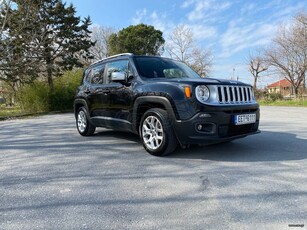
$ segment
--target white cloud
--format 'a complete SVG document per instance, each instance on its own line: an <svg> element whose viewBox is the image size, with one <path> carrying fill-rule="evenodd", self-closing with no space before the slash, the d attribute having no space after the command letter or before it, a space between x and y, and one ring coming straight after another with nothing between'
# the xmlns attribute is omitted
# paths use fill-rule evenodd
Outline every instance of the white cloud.
<svg viewBox="0 0 307 230"><path fill-rule="evenodd" d="M280 0L276 0L260 6L257 6L252 3L249 3L242 6L239 16L229 22L225 32L221 33L219 43L221 50L219 57L230 57L241 51L248 49L254 49L258 47L264 47L270 44L271 40L276 34L277 29L281 23L288 25L294 15L302 8L304 4L298 3L291 5ZM260 20L256 18L260 15L266 15Z"/></svg>
<svg viewBox="0 0 307 230"><path fill-rule="evenodd" d="M286 7L278 6L278 10L274 11L277 12L272 15L277 19L284 18L288 18L294 16L294 14L295 14L300 11L306 7L306 3L299 2L299 3L291 5L287 5Z"/></svg>
<svg viewBox="0 0 307 230"><path fill-rule="evenodd" d="M241 10L240 8L240 13L244 15L252 13L252 14L259 10L259 7L254 3L249 3L247 4L242 6Z"/></svg>
<svg viewBox="0 0 307 230"><path fill-rule="evenodd" d="M145 8L141 10L139 10L136 12L136 16L132 18L132 24L137 25L135 24L140 24L142 21L145 16L146 18L147 13L147 9Z"/></svg>
<svg viewBox="0 0 307 230"><path fill-rule="evenodd" d="M249 50L264 48L270 44L272 37L276 35L276 31L281 22L287 25L295 14L306 6L305 1L297 1L293 2L289 1L277 0L268 1L261 4L253 1L235 0L236 1L224 0L184 0L177 4L177 8L167 9L160 11L158 7L154 10L150 11L145 8L136 12L135 16L132 20L133 24L143 23L152 25L163 32L163 35L167 43L169 35L178 24L184 24L191 28L198 45L211 48L215 59L214 69L220 69L214 73L222 73L221 67L227 76L231 74L233 63L245 62L248 55ZM247 72L243 72L243 67L237 65L236 72L240 77L247 76ZM220 66L222 63L228 66Z"/></svg>
<svg viewBox="0 0 307 230"><path fill-rule="evenodd" d="M186 8L193 4L195 1L196 0L185 0L181 5L182 8Z"/></svg>
<svg viewBox="0 0 307 230"><path fill-rule="evenodd" d="M209 20L214 21L215 16L219 14L221 12L231 7L232 3L228 1L220 2L222 1L212 0L196 0L192 1L186 1L183 5L185 8L193 6L193 10L188 13L188 17L189 21Z"/></svg>
<svg viewBox="0 0 307 230"><path fill-rule="evenodd" d="M232 21L231 21L228 28L226 32L221 35L220 43L222 50L220 57L229 57L247 48L254 48L258 46L264 46L268 44L275 33L277 26L278 25L265 23L263 24L256 23L245 25L239 25Z"/></svg>
<svg viewBox="0 0 307 230"><path fill-rule="evenodd" d="M151 15L151 17L153 20L157 20L158 18L158 16L155 10Z"/></svg>
<svg viewBox="0 0 307 230"><path fill-rule="evenodd" d="M188 14L188 18L190 21L194 21L203 19L206 15L206 11L212 7L212 1L210 0L208 1L197 1L195 2L195 6L193 10Z"/></svg>
<svg viewBox="0 0 307 230"><path fill-rule="evenodd" d="M132 18L132 24L134 24L134 25L142 23L154 26L155 28L156 29L161 30L163 33L164 38L167 39L168 36L175 26L173 22L166 17L168 16L164 13L159 12L155 11L150 12L146 9L142 9L144 10L140 10L136 11L136 15Z"/></svg>
<svg viewBox="0 0 307 230"><path fill-rule="evenodd" d="M192 25L187 25L192 31L195 39L200 41L203 40L211 38L213 38L217 37L218 33L217 28L212 26L207 26L203 24L190 24Z"/></svg>
<svg viewBox="0 0 307 230"><path fill-rule="evenodd" d="M168 20L167 19L166 15L162 13L163 14L159 14L155 11L154 11L147 20L148 23L152 25L157 29L161 30L164 34L167 33L167 32L172 25L172 23Z"/></svg>

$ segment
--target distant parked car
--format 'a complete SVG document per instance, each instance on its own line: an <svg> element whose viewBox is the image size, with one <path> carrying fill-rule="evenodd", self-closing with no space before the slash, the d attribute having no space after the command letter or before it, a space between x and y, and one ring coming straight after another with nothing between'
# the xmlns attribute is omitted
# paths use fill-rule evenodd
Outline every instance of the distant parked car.
<svg viewBox="0 0 307 230"><path fill-rule="evenodd" d="M6 101L4 98L0 97L0 104L4 104Z"/></svg>

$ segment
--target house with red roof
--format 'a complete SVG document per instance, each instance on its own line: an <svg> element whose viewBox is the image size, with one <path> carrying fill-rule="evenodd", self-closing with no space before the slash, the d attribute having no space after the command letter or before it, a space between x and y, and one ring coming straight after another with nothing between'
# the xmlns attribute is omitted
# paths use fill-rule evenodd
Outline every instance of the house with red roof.
<svg viewBox="0 0 307 230"><path fill-rule="evenodd" d="M294 90L291 83L288 79L284 78L284 79L278 81L271 84L267 86L267 90L269 94L276 93L278 93L285 97L289 96L293 96L294 94ZM302 94L304 93L304 83L303 81L299 89L299 93Z"/></svg>
<svg viewBox="0 0 307 230"><path fill-rule="evenodd" d="M280 94L284 96L288 96L293 95L293 89L291 84L290 81L285 78L285 79L280 80L271 84L267 86L268 93L271 94L276 93Z"/></svg>

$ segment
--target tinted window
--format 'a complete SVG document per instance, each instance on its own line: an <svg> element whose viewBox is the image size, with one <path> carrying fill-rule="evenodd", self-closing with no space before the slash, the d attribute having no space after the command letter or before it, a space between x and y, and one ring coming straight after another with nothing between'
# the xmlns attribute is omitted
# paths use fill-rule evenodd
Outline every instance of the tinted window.
<svg viewBox="0 0 307 230"><path fill-rule="evenodd" d="M151 78L200 78L200 76L188 66L181 62L165 58L155 57L136 57L135 60L136 66L138 70L142 77Z"/></svg>
<svg viewBox="0 0 307 230"><path fill-rule="evenodd" d="M85 81L90 82L91 73L91 69L86 69L84 73L84 77Z"/></svg>
<svg viewBox="0 0 307 230"><path fill-rule="evenodd" d="M180 69L178 68L172 68L170 69L165 69L164 68L163 73L165 77L166 78L179 78L177 77L181 78L185 77L186 74Z"/></svg>
<svg viewBox="0 0 307 230"><path fill-rule="evenodd" d="M103 84L103 77L105 66L104 64L100 64L100 65L93 67L92 72L91 70L91 74L90 83L93 84Z"/></svg>

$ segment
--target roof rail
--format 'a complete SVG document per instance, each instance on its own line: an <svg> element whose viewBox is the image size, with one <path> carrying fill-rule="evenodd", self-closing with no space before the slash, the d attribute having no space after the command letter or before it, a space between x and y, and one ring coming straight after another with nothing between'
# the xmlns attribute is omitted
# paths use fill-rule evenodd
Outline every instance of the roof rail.
<svg viewBox="0 0 307 230"><path fill-rule="evenodd" d="M121 56L126 56L126 55L130 56L135 54L132 53L120 53L122 54L118 54L110 56L104 59L106 59L113 58Z"/></svg>
<svg viewBox="0 0 307 230"><path fill-rule="evenodd" d="M113 58L123 56L130 56L135 54L131 53L121 53L119 54L113 55L102 59L95 62L90 65L92 65L96 64L102 61Z"/></svg>

